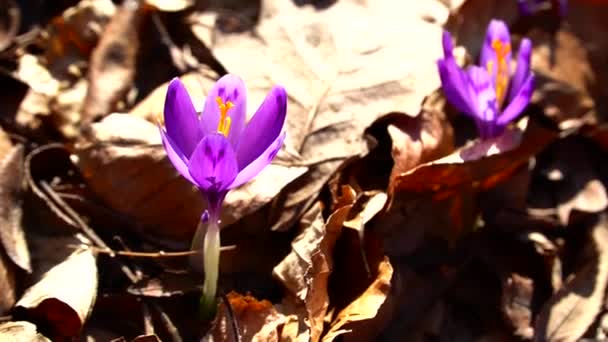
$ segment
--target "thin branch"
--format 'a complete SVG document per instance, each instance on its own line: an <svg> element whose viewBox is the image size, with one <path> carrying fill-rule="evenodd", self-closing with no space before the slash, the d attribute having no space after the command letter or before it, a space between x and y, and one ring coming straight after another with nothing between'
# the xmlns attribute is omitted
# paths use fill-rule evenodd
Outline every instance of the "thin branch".
<svg viewBox="0 0 608 342"><path fill-rule="evenodd" d="M100 248L93 246L88 246L86 247L96 253L107 254L113 257L118 255L119 256L139 257L146 258L153 258L176 257L181 257L194 255L202 253L199 251L191 251L167 252L163 251L155 252L147 252L125 251L119 251L113 250L109 248ZM229 245L220 247L220 251L227 251L236 249L236 245ZM83 248L83 245L69 245L69 247L76 248Z"/></svg>
<svg viewBox="0 0 608 342"><path fill-rule="evenodd" d="M224 303L231 325L232 331L233 331L233 335L235 338L235 342L241 342L241 338L240 336L238 323L236 319L236 317L229 301L225 293L222 293L221 298L221 299Z"/></svg>
<svg viewBox="0 0 608 342"><path fill-rule="evenodd" d="M84 222L78 213L71 208L52 188L46 181L41 181L40 185L51 199L64 210L67 215L76 223L85 235L96 245L101 248L109 249L108 245L98 236L90 226Z"/></svg>
<svg viewBox="0 0 608 342"><path fill-rule="evenodd" d="M164 311L157 303L152 302L151 304L154 309L157 310L160 316L162 322L168 334L170 335L173 342L182 342L182 339L177 328L173 323L170 318Z"/></svg>

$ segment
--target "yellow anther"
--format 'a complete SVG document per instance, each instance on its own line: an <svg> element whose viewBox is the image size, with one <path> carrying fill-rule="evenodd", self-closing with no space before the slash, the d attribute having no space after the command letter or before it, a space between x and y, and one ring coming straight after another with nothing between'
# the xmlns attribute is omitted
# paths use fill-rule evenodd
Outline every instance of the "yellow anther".
<svg viewBox="0 0 608 342"><path fill-rule="evenodd" d="M217 131L227 137L230 129L231 123L231 119L228 115L228 111L235 105L230 101L224 102L221 97L217 96L216 99L220 113L220 116L218 124Z"/></svg>
<svg viewBox="0 0 608 342"><path fill-rule="evenodd" d="M506 95L510 75L509 70L509 66L507 62L507 56L511 51L511 47L510 43L503 44L499 39L494 39L492 42L492 48L495 52L496 58L495 88L498 105L502 105ZM493 61L489 61L486 67L487 67L489 73L493 74L494 65Z"/></svg>

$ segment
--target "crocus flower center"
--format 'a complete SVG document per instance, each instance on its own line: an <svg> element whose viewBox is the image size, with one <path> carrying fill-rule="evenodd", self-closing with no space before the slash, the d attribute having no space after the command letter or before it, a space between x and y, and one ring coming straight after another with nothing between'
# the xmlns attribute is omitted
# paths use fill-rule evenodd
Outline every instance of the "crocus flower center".
<svg viewBox="0 0 608 342"><path fill-rule="evenodd" d="M234 106L234 102L228 101L224 102L220 96L216 97L216 101L218 105L220 113L220 116L218 124L217 131L227 137L229 132L231 123L231 119L228 115L228 111Z"/></svg>
<svg viewBox="0 0 608 342"><path fill-rule="evenodd" d="M511 51L511 47L510 43L504 43L497 39L492 40L492 48L495 52L497 65L496 66L495 89L497 101L499 105L502 105L506 95L509 79L509 67L507 63L507 56ZM487 62L486 67L490 75L494 74L494 61L491 60Z"/></svg>

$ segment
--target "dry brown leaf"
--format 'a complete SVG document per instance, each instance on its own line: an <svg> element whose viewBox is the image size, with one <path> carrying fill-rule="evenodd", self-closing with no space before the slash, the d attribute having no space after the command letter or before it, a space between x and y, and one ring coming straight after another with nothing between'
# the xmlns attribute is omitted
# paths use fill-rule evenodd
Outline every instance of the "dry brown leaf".
<svg viewBox="0 0 608 342"><path fill-rule="evenodd" d="M18 32L20 26L21 16L20 8L19 8L14 0L0 0L0 51L4 50L7 47L12 44L13 40Z"/></svg>
<svg viewBox="0 0 608 342"><path fill-rule="evenodd" d="M504 134L496 138L483 141L477 141L441 159L420 166L396 177L391 187L391 192L426 192L431 191L437 195L447 192L453 191L462 186L472 186L477 189L484 190L491 188L508 176L535 155L557 137L555 133L539 126L533 122L527 123L523 119L520 126L525 126L525 132L520 127L506 130Z"/></svg>
<svg viewBox="0 0 608 342"><path fill-rule="evenodd" d="M23 188L23 145L13 146L5 132L0 129L0 313L6 313L14 304L16 300L16 275L17 269L15 265L29 272L31 271L30 255L21 223L23 213L21 207Z"/></svg>
<svg viewBox="0 0 608 342"><path fill-rule="evenodd" d="M23 321L17 321L15 322L10 322L4 323L0 325L0 340L4 341L13 342L51 342L51 340L47 338L43 335L38 332L36 325L29 322Z"/></svg>
<svg viewBox="0 0 608 342"><path fill-rule="evenodd" d="M356 324L362 321L373 319L377 314L381 307L385 302L391 290L391 280L393 276L393 269L387 257L378 265L378 276L363 294L362 294L349 305L338 313L335 320L331 323L329 331L325 335L321 341L326 342L333 341L336 337L351 332L353 337L357 337Z"/></svg>
<svg viewBox="0 0 608 342"><path fill-rule="evenodd" d="M63 237L33 236L30 240L35 251L31 281L32 285L26 290L16 305L13 313L15 318L25 318L35 323L46 327L49 337L54 340L61 340L78 336L95 302L97 291L97 283L98 279L96 259L91 250L87 248L74 250L73 245L88 244L87 240L83 237Z"/></svg>
<svg viewBox="0 0 608 342"><path fill-rule="evenodd" d="M605 288L608 283L608 222L605 214L601 214L593 224L585 251L587 257L585 262L572 277L567 280L562 288L546 303L536 319L535 330L535 341L576 341L584 334L603 308Z"/></svg>
<svg viewBox="0 0 608 342"><path fill-rule="evenodd" d="M72 76L83 76L79 74L74 75L75 68L81 68L97 43L102 33L103 28L115 12L116 7L111 0L84 0L77 3L52 20L47 27L48 33L48 40L46 40L45 57L49 69L57 79L65 80L72 72Z"/></svg>
<svg viewBox="0 0 608 342"><path fill-rule="evenodd" d="M501 301L501 308L509 324L513 327L515 336L525 339L531 339L533 336L533 329L531 325L532 321L532 297L534 289L532 279L515 273L503 280L503 291Z"/></svg>
<svg viewBox="0 0 608 342"><path fill-rule="evenodd" d="M131 342L162 342L160 338L156 335L154 334L150 335L141 335L134 338Z"/></svg>
<svg viewBox="0 0 608 342"><path fill-rule="evenodd" d="M395 123L389 125L387 129L392 141L392 156L395 164L391 173L391 179L410 170L418 165L438 159L452 152L454 148L453 143L453 135L452 130L446 118L439 112L422 110L414 119L408 116L404 116L397 118Z"/></svg>
<svg viewBox="0 0 608 342"><path fill-rule="evenodd" d="M419 113L423 98L439 86L435 62L441 54L440 41L441 27L437 24L428 23L423 17L440 22L447 16L447 9L436 1L380 1L366 2L342 0L320 12L312 6L299 7L291 1L277 2L263 0L260 19L254 33L229 34L211 30L209 14L195 17L199 24L193 29L229 71L240 75L249 86L248 97L260 102L274 83L283 83L289 95L286 149L290 156L281 159L288 165L313 165L307 174L286 191L285 202L272 229L280 230L288 228L311 204L320 188L345 159L365 154L368 150L363 134L364 130L379 117L391 112Z"/></svg>
<svg viewBox="0 0 608 342"><path fill-rule="evenodd" d="M275 309L269 301L265 300L259 301L250 295L244 296L231 291L227 296L239 328L240 338L243 341L256 341L261 342L284 341L284 339L280 339L282 327L286 320L286 317ZM215 341L232 341L236 340L233 334L231 319L223 302L220 306L212 329L209 333Z"/></svg>
<svg viewBox="0 0 608 342"><path fill-rule="evenodd" d="M292 244L292 252L278 265L273 269L273 274L287 289L289 294L288 299L295 298L294 306L298 307L304 306L308 316L303 320L310 330L309 335L311 341L320 341L325 317L329 304L329 299L327 290L328 280L333 268L333 259L332 255L334 246L341 232L343 224L349 213L352 205L347 205L338 209L329 217L325 224L321 213L321 209L318 205L310 209L301 222L303 229L301 233Z"/></svg>
<svg viewBox="0 0 608 342"><path fill-rule="evenodd" d="M23 146L19 145L14 147L5 154L0 161L0 240L6 253L15 264L24 270L31 272L30 256L27 244L21 223L22 217L22 213L21 204L24 181L23 177L24 173L23 166L24 161L23 150Z"/></svg>
<svg viewBox="0 0 608 342"><path fill-rule="evenodd" d="M161 11L170 12L174 12L181 11L190 7L194 4L194 0L145 0L145 3L154 7Z"/></svg>
<svg viewBox="0 0 608 342"><path fill-rule="evenodd" d="M50 119L55 127L67 138L73 138L78 135L81 116L81 108L85 96L87 84L86 80L81 77L88 60L90 53L97 42L101 33L102 29L115 11L115 6L111 0L84 0L69 8L60 16L55 17L48 25L48 39L44 41L44 56L38 56L26 53L18 59L19 66L12 76L31 87L21 104L16 115L16 121L18 125L28 130L38 130L46 120Z"/></svg>
<svg viewBox="0 0 608 342"><path fill-rule="evenodd" d="M482 191L487 191L508 180L524 165L528 163L529 158L537 154L550 142L556 138L556 134L530 122L524 133L518 128L508 130L501 136L495 139L474 142L441 159L426 163L395 177L389 188L389 199L384 210L385 214L376 225L383 236L385 250L392 255L407 255L417 247L427 232L453 242L465 233L473 229L479 209L475 198Z"/></svg>
<svg viewBox="0 0 608 342"><path fill-rule="evenodd" d="M113 114L91 126L91 141L77 146L78 165L92 190L112 208L135 219L145 229L147 234L185 241L190 240L205 206L198 190L178 174L168 160L161 143L159 130L156 126L140 118L125 114ZM224 202L221 219L223 227L255 211L273 199L283 187L306 171L306 167L289 167L272 164L266 168L252 181L230 192Z"/></svg>
<svg viewBox="0 0 608 342"><path fill-rule="evenodd" d="M100 117L111 113L117 108L117 104L131 87L134 78L136 57L139 48L138 29L143 16L143 8L136 0L126 0L118 9L106 27L97 46L92 53L88 77L89 84L82 108L82 117L85 122L91 122Z"/></svg>

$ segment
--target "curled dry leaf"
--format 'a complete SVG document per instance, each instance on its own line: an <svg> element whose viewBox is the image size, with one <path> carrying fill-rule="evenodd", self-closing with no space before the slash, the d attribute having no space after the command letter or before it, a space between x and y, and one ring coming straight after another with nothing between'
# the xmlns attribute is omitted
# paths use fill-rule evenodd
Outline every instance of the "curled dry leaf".
<svg viewBox="0 0 608 342"><path fill-rule="evenodd" d="M92 190L107 204L112 208L135 219L141 227L145 227L147 234L185 241L190 240L198 222L204 205L202 198L196 189L186 180L178 174L167 159L165 151L162 146L158 127L140 118L125 114L113 114L90 126L91 140L78 145L76 153L79 167ZM231 191L224 202L221 220L224 227L253 212L272 200L281 189L304 172L306 167L289 167L272 164L266 168L251 182Z"/></svg>
<svg viewBox="0 0 608 342"><path fill-rule="evenodd" d="M405 255L413 251L422 240L426 233L431 233L452 242L474 227L476 216L479 210L474 199L479 192L488 190L510 179L530 158L538 153L548 144L556 138L555 133L530 122L523 133L520 128L509 129L500 137L483 141L476 141L441 159L420 165L409 171L396 176L389 188L389 199L384 210L385 214L376 226L384 236L385 248L392 255Z"/></svg>
<svg viewBox="0 0 608 342"><path fill-rule="evenodd" d="M30 256L21 221L22 217L21 201L22 201L24 165L23 146L19 145L12 148L0 161L0 241L6 253L15 264L25 271L31 272Z"/></svg>
<svg viewBox="0 0 608 342"><path fill-rule="evenodd" d="M20 26L21 16L20 10L15 1L13 0L0 0L0 51L4 50L7 47L12 44L13 40L18 32Z"/></svg>
<svg viewBox="0 0 608 342"><path fill-rule="evenodd" d="M194 0L145 0L145 3L152 6L161 11L170 12L175 12L184 10L190 7L194 4Z"/></svg>
<svg viewBox="0 0 608 342"><path fill-rule="evenodd" d="M289 94L287 122L286 154L277 156L287 165L311 165L309 172L285 191L286 198L271 229L280 230L290 227L312 203L321 188L345 159L366 154L369 149L363 135L364 130L380 116L393 112L419 113L423 98L439 86L435 60L441 56L440 40L441 30L439 24L430 23L422 17L445 18L448 10L434 1L381 1L365 2L346 0L336 2L320 12L312 6L299 7L291 1L262 1L261 18L253 35L249 31L238 34L227 34L218 30L210 32L210 26L205 16L198 17L199 24L192 28L229 71L240 75L250 87L247 95L259 102L276 82L283 82ZM406 44L403 37L409 37Z"/></svg>
<svg viewBox="0 0 608 342"><path fill-rule="evenodd" d="M23 321L16 321L14 322L10 322L4 323L0 325L0 340L4 341L19 342L51 342L51 340L47 338L43 335L37 331L37 326L29 322Z"/></svg>
<svg viewBox="0 0 608 342"><path fill-rule="evenodd" d="M394 165L391 175L391 181L395 177L412 169L420 164L432 161L444 156L453 151L453 134L446 117L439 112L423 110L419 115L414 118L407 116L401 116L396 118L395 122L389 125L387 129L392 141L392 156L394 161Z"/></svg>
<svg viewBox="0 0 608 342"><path fill-rule="evenodd" d="M504 279L502 284L503 290L501 301L501 308L509 324L514 328L514 334L523 339L531 339L533 336L533 328L531 327L532 319L532 297L534 289L532 279L515 273Z"/></svg>
<svg viewBox="0 0 608 342"><path fill-rule="evenodd" d="M223 301L220 306L212 329L209 333L215 341L233 341L237 340L233 333L232 324L231 320L234 318L237 322L241 341L272 342L284 341L281 338L283 325L286 321L286 317L275 309L269 301L265 300L260 301L249 295L243 296L234 292L230 292L227 297L233 311L234 317L230 317Z"/></svg>
<svg viewBox="0 0 608 342"><path fill-rule="evenodd" d="M62 15L56 17L48 24L48 38L45 42L45 58L49 69L57 79L65 80L69 75L76 76L83 76L75 73L75 68L81 68L98 42L103 30L107 23L115 12L116 7L111 0L82 0L64 11Z"/></svg>
<svg viewBox="0 0 608 342"><path fill-rule="evenodd" d="M321 207L317 205L310 209L302 220L303 230L292 244L292 252L279 264L273 269L273 274L287 289L289 294L288 299L294 299L293 307L304 306L306 314L304 321L308 327L311 341L319 341L323 330L324 320L329 304L329 299L327 290L328 280L333 268L333 249L342 229L343 224L349 213L352 205L347 205L338 209L324 222L321 212Z"/></svg>
<svg viewBox="0 0 608 342"><path fill-rule="evenodd" d="M106 27L98 44L92 54L88 77L89 84L82 108L82 117L85 122L90 122L102 116L112 113L116 108L117 104L131 87L134 78L136 57L139 46L138 29L143 16L143 10L138 1L134 0L126 0L116 12Z"/></svg>
<svg viewBox="0 0 608 342"><path fill-rule="evenodd" d="M48 120L64 137L72 139L78 136L81 117L81 108L86 94L87 82L82 76L90 54L99 39L102 30L115 11L115 6L111 0L83 0L64 11L62 15L54 17L47 27L44 43L44 56L37 56L26 54L20 58L20 66L13 76L30 86L27 96L21 104L17 117L17 121L20 125L29 129L36 129Z"/></svg>
<svg viewBox="0 0 608 342"><path fill-rule="evenodd" d="M378 274L375 280L366 290L366 291L345 308L341 310L331 324L329 330L322 340L324 342L334 341L338 336L348 333L353 337L357 337L358 325L372 319L376 317L381 308L385 303L392 289L391 282L393 275L393 269L387 257L378 265ZM375 337L369 336L373 339Z"/></svg>
<svg viewBox="0 0 608 342"><path fill-rule="evenodd" d="M543 166L540 170L541 176L549 186L547 191L537 195L538 199L533 202L544 202L557 209L557 216L561 224L568 225L570 214L573 210L590 213L603 211L608 205L608 197L600 175L595 166L596 154L592 152L592 146L575 136L562 139L554 143L540 158Z"/></svg>
<svg viewBox="0 0 608 342"><path fill-rule="evenodd" d="M24 318L46 328L47 335L54 340L61 340L74 338L78 336L92 308L96 298L98 277L96 259L90 249L74 249L70 246L87 243L84 237L64 237L32 236L31 242L35 251L34 258L34 271L31 278L31 285L16 304L13 314L17 318Z"/></svg>
<svg viewBox="0 0 608 342"><path fill-rule="evenodd" d="M454 191L463 186L471 186L478 190L487 190L506 178L532 157L541 151L557 137L555 133L539 126L533 121L522 120L520 124L526 126L525 133L520 127L506 130L504 134L496 138L475 142L443 158L420 166L395 178L390 188L392 193L407 192L423 193L430 191L441 197L446 192Z"/></svg>
<svg viewBox="0 0 608 342"><path fill-rule="evenodd" d="M536 319L535 330L535 341L577 341L584 334L594 321L604 306L604 296L608 280L608 220L605 214L601 214L593 223L584 252L587 256L586 261L564 284L562 288L546 303Z"/></svg>
<svg viewBox="0 0 608 342"><path fill-rule="evenodd" d="M156 335L154 334L150 334L152 335L141 335L134 338L131 342L162 342L160 338Z"/></svg>
<svg viewBox="0 0 608 342"><path fill-rule="evenodd" d="M21 206L23 187L23 146L13 146L4 131L0 130L0 313L6 313L14 304L16 300L16 269L15 265L26 271L31 271L30 256L21 221L23 216Z"/></svg>

